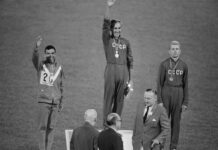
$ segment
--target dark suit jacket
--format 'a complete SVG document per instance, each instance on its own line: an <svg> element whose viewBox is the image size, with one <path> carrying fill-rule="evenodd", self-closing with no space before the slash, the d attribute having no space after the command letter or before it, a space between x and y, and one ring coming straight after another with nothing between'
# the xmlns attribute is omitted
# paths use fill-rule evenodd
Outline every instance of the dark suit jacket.
<svg viewBox="0 0 218 150"><path fill-rule="evenodd" d="M123 150L123 142L120 134L113 130L114 129L109 128L104 130L99 134L98 140L98 144L99 150Z"/></svg>
<svg viewBox="0 0 218 150"><path fill-rule="evenodd" d="M87 122L85 122L84 125L75 129L74 129L72 137L70 143L70 150L97 150L97 141L98 135L99 133L97 129L96 129L91 125Z"/></svg>
<svg viewBox="0 0 218 150"><path fill-rule="evenodd" d="M169 133L170 129L170 122L166 112L165 108L156 104L153 107L151 111L152 111L152 115L148 116L147 120L146 121L144 125L143 122L143 115L145 107L144 100L143 102L139 102L137 109L137 112L135 120L135 124L134 126L132 139L133 147L134 150L139 150L142 145L143 145L144 150L150 150L150 147L153 139L158 139L160 143L163 143L166 137Z"/></svg>

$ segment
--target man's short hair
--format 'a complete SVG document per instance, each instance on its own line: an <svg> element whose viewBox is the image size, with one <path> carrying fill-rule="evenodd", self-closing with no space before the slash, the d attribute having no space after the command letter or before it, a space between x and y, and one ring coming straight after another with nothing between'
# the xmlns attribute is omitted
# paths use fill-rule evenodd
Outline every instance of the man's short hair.
<svg viewBox="0 0 218 150"><path fill-rule="evenodd" d="M47 50L54 49L56 54L56 48L52 45L47 45L45 48L44 52L46 53Z"/></svg>
<svg viewBox="0 0 218 150"><path fill-rule="evenodd" d="M156 94L157 96L157 91L153 89L149 89L151 88L147 89L146 88L145 92L153 92L155 96Z"/></svg>
<svg viewBox="0 0 218 150"><path fill-rule="evenodd" d="M92 120L96 119L97 117L97 113L95 109L89 109L85 111L84 117L85 121Z"/></svg>
<svg viewBox="0 0 218 150"><path fill-rule="evenodd" d="M107 117L107 121L106 122L109 126L117 124L116 123L116 121L120 119L120 116L116 113L110 113Z"/></svg>
<svg viewBox="0 0 218 150"><path fill-rule="evenodd" d="M175 40L173 40L172 42L171 40L170 46L173 45L178 45L180 48L180 42Z"/></svg>

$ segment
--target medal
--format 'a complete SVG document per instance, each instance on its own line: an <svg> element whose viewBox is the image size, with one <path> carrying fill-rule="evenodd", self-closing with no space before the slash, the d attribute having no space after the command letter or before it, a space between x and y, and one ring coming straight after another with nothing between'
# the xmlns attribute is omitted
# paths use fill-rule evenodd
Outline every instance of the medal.
<svg viewBox="0 0 218 150"><path fill-rule="evenodd" d="M117 52L115 55L116 58L119 58L119 54Z"/></svg>
<svg viewBox="0 0 218 150"><path fill-rule="evenodd" d="M175 72L177 66L179 62L179 61L176 63L174 67L172 67L172 62L170 58L170 69L172 70L170 74L169 81L173 82L172 81L174 80L173 76L173 72Z"/></svg>
<svg viewBox="0 0 218 150"><path fill-rule="evenodd" d="M112 42L112 47L116 48L115 49L115 58L119 58L119 53L118 53L120 42L120 41L119 39L117 44L115 41L115 38L113 44Z"/></svg>
<svg viewBox="0 0 218 150"><path fill-rule="evenodd" d="M172 81L173 81L173 77L169 77L169 80Z"/></svg>
<svg viewBox="0 0 218 150"><path fill-rule="evenodd" d="M117 50L116 49L115 58L119 58L119 55Z"/></svg>

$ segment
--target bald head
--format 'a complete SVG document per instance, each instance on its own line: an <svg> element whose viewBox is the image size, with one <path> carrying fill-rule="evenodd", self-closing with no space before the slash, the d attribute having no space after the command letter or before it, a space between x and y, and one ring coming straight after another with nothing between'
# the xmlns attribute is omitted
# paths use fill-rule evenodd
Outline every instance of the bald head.
<svg viewBox="0 0 218 150"><path fill-rule="evenodd" d="M97 113L95 109L89 109L85 111L84 117L85 121L90 123L91 125L95 125L97 118Z"/></svg>

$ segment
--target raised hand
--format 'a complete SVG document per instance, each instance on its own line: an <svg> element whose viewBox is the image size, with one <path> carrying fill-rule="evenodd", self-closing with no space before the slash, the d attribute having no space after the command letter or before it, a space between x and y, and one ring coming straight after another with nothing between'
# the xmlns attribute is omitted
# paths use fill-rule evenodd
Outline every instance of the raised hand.
<svg viewBox="0 0 218 150"><path fill-rule="evenodd" d="M107 3L109 7L113 6L116 0L107 0Z"/></svg>
<svg viewBox="0 0 218 150"><path fill-rule="evenodd" d="M36 47L39 47L41 45L42 41L42 37L40 36L39 36L35 39L37 40L36 43Z"/></svg>

